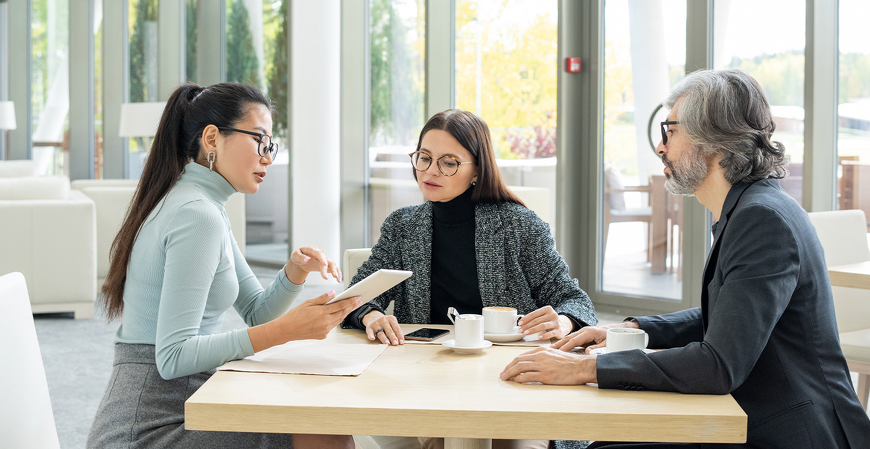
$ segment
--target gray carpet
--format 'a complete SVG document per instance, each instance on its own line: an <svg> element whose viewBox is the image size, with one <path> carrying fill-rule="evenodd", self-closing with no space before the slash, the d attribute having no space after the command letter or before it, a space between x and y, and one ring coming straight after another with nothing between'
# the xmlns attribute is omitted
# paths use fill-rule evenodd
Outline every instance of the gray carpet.
<svg viewBox="0 0 870 449"><path fill-rule="evenodd" d="M71 314L36 314L34 319L49 390L60 446L64 449L76 449L85 447L87 435L111 372L113 356L113 337L120 323L107 324L101 314L90 320L74 320ZM340 285L313 285L305 287L298 298L297 303L314 297L333 289L340 291ZM247 327L234 309L229 309L223 327L224 331ZM253 268L262 283L266 284L272 281L277 270Z"/></svg>

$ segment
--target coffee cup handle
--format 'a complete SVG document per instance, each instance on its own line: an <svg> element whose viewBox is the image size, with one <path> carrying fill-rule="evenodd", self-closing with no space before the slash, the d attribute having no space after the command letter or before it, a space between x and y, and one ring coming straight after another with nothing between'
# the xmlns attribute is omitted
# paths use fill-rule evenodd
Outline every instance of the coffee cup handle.
<svg viewBox="0 0 870 449"><path fill-rule="evenodd" d="M647 333L644 334L645 340L644 348L647 348L649 343L648 344L649 338L649 334Z"/></svg>
<svg viewBox="0 0 870 449"><path fill-rule="evenodd" d="M519 315L516 316L515 325L520 325L518 324L519 320L525 316L524 314L522 315L517 314Z"/></svg>

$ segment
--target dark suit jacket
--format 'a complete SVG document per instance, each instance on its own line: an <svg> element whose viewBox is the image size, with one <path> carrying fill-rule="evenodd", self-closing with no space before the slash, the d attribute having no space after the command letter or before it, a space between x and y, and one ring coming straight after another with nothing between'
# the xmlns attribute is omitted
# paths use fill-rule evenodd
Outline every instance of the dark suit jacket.
<svg viewBox="0 0 870 449"><path fill-rule="evenodd" d="M637 318L641 328L649 334L651 348L674 348L649 355L637 350L603 355L597 358L597 378L601 388L643 389L705 394L732 394L748 416L748 445L766 448L870 448L870 421L858 402L840 346L831 291L822 248L805 211L781 189L777 180L770 179L731 187L718 223L714 227L714 243L705 267L702 307L660 316Z"/></svg>

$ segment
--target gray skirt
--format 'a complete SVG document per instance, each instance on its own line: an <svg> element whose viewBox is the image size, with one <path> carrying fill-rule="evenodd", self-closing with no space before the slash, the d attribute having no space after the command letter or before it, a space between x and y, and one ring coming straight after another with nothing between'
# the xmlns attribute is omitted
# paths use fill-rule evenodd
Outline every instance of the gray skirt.
<svg viewBox="0 0 870 449"><path fill-rule="evenodd" d="M215 372L213 370L165 381L159 374L156 366L154 345L120 343L115 345L113 371L88 436L87 448L292 448L292 436L288 434L270 434L227 432L215 432L184 430L184 402Z"/></svg>

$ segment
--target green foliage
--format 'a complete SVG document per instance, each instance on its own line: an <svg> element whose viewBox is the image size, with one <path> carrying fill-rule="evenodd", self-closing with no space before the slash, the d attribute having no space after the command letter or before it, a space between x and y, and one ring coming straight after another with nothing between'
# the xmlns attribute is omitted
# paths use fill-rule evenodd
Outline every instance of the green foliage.
<svg viewBox="0 0 870 449"><path fill-rule="evenodd" d="M371 0L370 65L371 69L370 112L371 127L370 140L371 145L394 144L416 144L417 135L423 124L423 115L422 34L423 0L417 0L417 18L404 19L400 17L391 0ZM418 38L413 41L409 38L416 28Z"/></svg>
<svg viewBox="0 0 870 449"><path fill-rule="evenodd" d="M865 99L870 98L870 54L848 53L850 54L841 54L839 60L839 103L853 102L859 99Z"/></svg>
<svg viewBox="0 0 870 449"><path fill-rule="evenodd" d="M740 59L735 57L726 68L739 69L744 70L756 79L764 90L770 104L775 105L804 106L804 70L805 60L803 52L793 51L788 51L782 53L761 55L751 58Z"/></svg>
<svg viewBox="0 0 870 449"><path fill-rule="evenodd" d="M253 44L253 40L249 26L249 14L242 0L228 1L229 12L227 19L227 38L226 47L227 81L245 84L259 88L263 88L259 73L259 62Z"/></svg>
<svg viewBox="0 0 870 449"><path fill-rule="evenodd" d="M196 82L197 78L197 70L198 66L197 59L197 0L186 0L185 3L186 10L185 14L186 28L186 50L185 54L186 58L185 64L186 70L186 79L192 82Z"/></svg>
<svg viewBox="0 0 870 449"><path fill-rule="evenodd" d="M282 1L274 14L270 14L265 22L266 62L267 94L271 97L272 103L275 110L273 126L273 135L277 138L287 139L288 115L288 70L287 31L289 27L287 23L287 9L289 1ZM270 8L270 0L266 0L264 11L269 15ZM271 41L267 36L276 36Z"/></svg>
<svg viewBox="0 0 870 449"><path fill-rule="evenodd" d="M148 86L149 80L146 75L146 22L157 23L157 0L130 0L135 3L135 8L131 8L131 21L129 57L130 61L130 102L145 102L156 98L156 92L148 92Z"/></svg>

